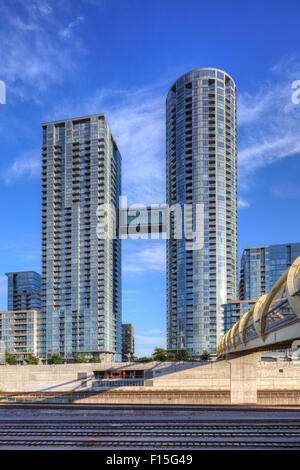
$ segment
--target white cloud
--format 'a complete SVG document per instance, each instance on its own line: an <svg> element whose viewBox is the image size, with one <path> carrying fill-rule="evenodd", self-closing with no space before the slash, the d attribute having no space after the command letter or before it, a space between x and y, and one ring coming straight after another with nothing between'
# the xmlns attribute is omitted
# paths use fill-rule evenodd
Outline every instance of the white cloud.
<svg viewBox="0 0 300 470"><path fill-rule="evenodd" d="M241 198L239 198L238 202L238 206L241 210L242 209L250 207L250 203L249 203L243 199Z"/></svg>
<svg viewBox="0 0 300 470"><path fill-rule="evenodd" d="M295 57L282 62L273 68L271 72L271 79L266 83L260 85L255 93L242 93L239 98L238 112L240 128L239 130L241 145L238 155L239 160L240 180L242 187L247 187L249 183L249 176L259 169L274 163L279 160L300 153L300 105L294 105L291 98L293 93L292 84L295 79L300 78L300 63Z"/></svg>
<svg viewBox="0 0 300 470"><path fill-rule="evenodd" d="M284 183L280 183L275 185L271 187L271 192L275 197L283 199L299 199L300 197L300 187L289 184Z"/></svg>
<svg viewBox="0 0 300 470"><path fill-rule="evenodd" d="M24 0L11 0L7 2L0 2L0 77L7 85L9 97L16 96L24 100L34 100L39 102L41 94L51 85L60 82L66 74L75 69L75 59L84 51L79 40L72 38L72 42L65 41L72 29L77 23L79 17L66 28L65 36L58 33L63 30L58 14L63 6L63 2L57 3L54 10L46 0L33 0L29 2Z"/></svg>
<svg viewBox="0 0 300 470"><path fill-rule="evenodd" d="M75 20L69 23L68 26L61 31L60 34L64 39L68 39L72 36L73 32L73 29L80 24L84 20L83 16L78 16Z"/></svg>
<svg viewBox="0 0 300 470"><path fill-rule="evenodd" d="M245 92L240 95L238 99L238 124L241 125L247 124L255 121L262 116L264 112L266 107L270 104L270 98L271 98L269 94L265 95L262 91L258 91L254 98L249 92Z"/></svg>
<svg viewBox="0 0 300 470"><path fill-rule="evenodd" d="M61 103L54 111L46 115L44 121L48 121L104 112L107 118L118 146L122 155L122 194L128 196L128 204L137 203L146 204L161 203L165 202L165 94L164 85L160 85L136 90L105 89L99 90L89 97L81 101ZM7 182L20 174L25 176L27 167L27 175L38 175L40 150L34 158L20 157L7 172Z"/></svg>
<svg viewBox="0 0 300 470"><path fill-rule="evenodd" d="M108 119L117 143L123 156L123 194L128 196L129 204L138 202L146 204L163 202L165 198L165 98L168 85L163 83L159 86L146 87L138 90L105 89L98 91L80 103L62 103L47 120L101 112L105 113ZM240 93L238 106L240 147L238 152L240 185L241 191L249 186L250 178L256 171L277 161L300 152L300 105L293 105L291 100L293 80L300 76L300 65L294 57L274 67L271 72L271 79L267 82L259 85L254 92ZM244 208L249 206L241 199L239 207Z"/></svg>
<svg viewBox="0 0 300 470"><path fill-rule="evenodd" d="M99 90L89 97L81 101L61 103L52 113L46 116L46 121L90 114L102 113L106 115L116 142L122 155L122 194L128 196L128 204L139 203L146 204L161 203L165 202L165 93L164 86L160 85L135 90L105 89Z"/></svg>
<svg viewBox="0 0 300 470"><path fill-rule="evenodd" d="M145 272L154 271L165 272L166 268L166 257L165 242L156 243L154 240L148 240L143 243L143 245L148 244L150 245L145 247L140 248L137 243L133 241L132 249L131 247L125 244L129 242L123 242L124 252L124 257L122 265L122 270L125 272L137 272L147 271Z"/></svg>
<svg viewBox="0 0 300 470"><path fill-rule="evenodd" d="M150 357L154 351L155 347L167 348L166 347L166 336L161 331L161 335L159 334L151 334L151 332L150 331L148 335L136 335L135 338L135 347L137 355L141 357L141 356L145 356Z"/></svg>
<svg viewBox="0 0 300 470"><path fill-rule="evenodd" d="M40 149L25 152L22 156L17 157L13 162L1 175L2 179L8 184L20 179L29 178L29 179L40 175L41 167L41 162Z"/></svg>
<svg viewBox="0 0 300 470"><path fill-rule="evenodd" d="M115 108L107 113L113 131L121 151L124 156L123 163L124 173L123 182L124 194L128 194L133 203L140 202L144 204L161 203L165 201L165 152L164 148L165 130L164 104L163 97L151 96L151 94L141 92L133 95L130 101L121 109Z"/></svg>
<svg viewBox="0 0 300 470"><path fill-rule="evenodd" d="M153 330L149 330L148 333L150 335L164 335L164 332L162 330L158 329L151 329Z"/></svg>
<svg viewBox="0 0 300 470"><path fill-rule="evenodd" d="M166 265L165 242L162 245L151 247L141 250L138 255L139 262L141 266L146 266L148 271L149 270L165 271Z"/></svg>
<svg viewBox="0 0 300 470"><path fill-rule="evenodd" d="M123 184L122 193L128 196L129 204L138 202L146 204L165 202L165 96L169 84L164 83L157 86L146 87L138 90L107 89L99 90L88 98L76 103L62 103L46 120L104 112L107 117L123 158L123 169L122 174ZM294 58L279 64L270 71L271 77L269 81L259 85L254 92L240 93L238 106L240 146L238 156L240 190L247 189L252 175L259 169L270 165L283 158L300 153L300 105L293 105L291 100L293 79L300 78L300 63ZM249 207L245 201L241 200L239 208Z"/></svg>

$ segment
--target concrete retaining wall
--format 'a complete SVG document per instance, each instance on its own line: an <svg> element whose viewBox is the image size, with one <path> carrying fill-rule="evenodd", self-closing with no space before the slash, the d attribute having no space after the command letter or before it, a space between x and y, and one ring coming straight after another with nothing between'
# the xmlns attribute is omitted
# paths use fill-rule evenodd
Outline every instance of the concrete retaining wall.
<svg viewBox="0 0 300 470"><path fill-rule="evenodd" d="M77 364L42 366L0 366L0 391L7 392L32 392L37 391L44 392L85 391L90 390L94 379L94 371L105 370L145 370L146 383L147 387L140 390L166 391L179 390L221 392L231 391L231 403L255 403L255 397L257 397L257 402L263 404L261 400L274 400L271 396L260 397L257 391L300 391L300 364L289 362L261 362L255 357L247 357L208 363L161 363L131 364L127 363ZM300 404L300 395L295 394L292 396L282 396L283 403ZM202 395L194 398L192 402L197 403L202 399L202 403L209 403L217 398ZM140 389L136 387L121 388L127 390L129 394ZM162 402L156 397L143 397L156 403ZM228 399L220 395L217 403L222 403ZM132 399L128 396L123 398L130 403ZM181 400L186 404L185 397L177 397ZM169 402L169 397L159 397ZM102 397L101 392L95 396ZM107 399L103 394L103 400Z"/></svg>
<svg viewBox="0 0 300 470"><path fill-rule="evenodd" d="M300 390L300 362L260 362L258 367L257 384L257 388L261 390Z"/></svg>
<svg viewBox="0 0 300 470"><path fill-rule="evenodd" d="M217 391L230 389L230 365L224 361L214 363L152 363L142 364L116 363L110 364L106 363L100 364L69 364L63 365L33 366L0 366L0 391L24 392L39 391L64 391L85 390L90 388L94 379L94 371L109 370L145 370L145 385L161 388L180 389L213 390ZM86 374L86 380L82 377Z"/></svg>

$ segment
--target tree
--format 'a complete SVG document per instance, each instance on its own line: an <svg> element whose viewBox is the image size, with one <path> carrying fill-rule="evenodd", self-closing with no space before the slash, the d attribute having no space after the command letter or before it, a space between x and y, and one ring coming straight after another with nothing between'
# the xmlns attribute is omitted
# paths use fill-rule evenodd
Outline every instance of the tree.
<svg viewBox="0 0 300 470"><path fill-rule="evenodd" d="M153 354L153 360L156 361L167 361L167 353L165 349L164 348L160 348L156 347Z"/></svg>
<svg viewBox="0 0 300 470"><path fill-rule="evenodd" d="M93 356L89 359L89 363L101 363L101 359L99 357L98 359Z"/></svg>
<svg viewBox="0 0 300 470"><path fill-rule="evenodd" d="M142 363L151 362L152 359L147 357L142 357L137 359L133 362L138 362Z"/></svg>
<svg viewBox="0 0 300 470"><path fill-rule="evenodd" d="M10 365L15 365L17 362L17 357L15 355L8 353L6 353L6 363Z"/></svg>
<svg viewBox="0 0 300 470"><path fill-rule="evenodd" d="M74 357L72 362L75 363L86 363L87 361L85 355L79 355Z"/></svg>
<svg viewBox="0 0 300 470"><path fill-rule="evenodd" d="M209 352L210 351L204 350L203 349L201 357L201 361L209 361L211 357L211 356Z"/></svg>
<svg viewBox="0 0 300 470"><path fill-rule="evenodd" d="M189 353L186 348L182 348L176 352L176 360L179 361L188 361L189 359Z"/></svg>
<svg viewBox="0 0 300 470"><path fill-rule="evenodd" d="M61 354L54 354L49 358L48 363L49 364L63 364L63 358L59 355Z"/></svg>
<svg viewBox="0 0 300 470"><path fill-rule="evenodd" d="M39 359L38 357L33 355L30 355L25 358L25 362L29 365L38 365L39 363Z"/></svg>

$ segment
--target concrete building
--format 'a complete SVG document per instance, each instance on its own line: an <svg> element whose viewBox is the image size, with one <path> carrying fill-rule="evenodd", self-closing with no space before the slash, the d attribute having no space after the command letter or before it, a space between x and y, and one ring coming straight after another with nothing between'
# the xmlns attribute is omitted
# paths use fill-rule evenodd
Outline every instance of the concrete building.
<svg viewBox="0 0 300 470"><path fill-rule="evenodd" d="M252 299L257 300L264 294L271 290L274 284L291 265L296 258L300 256L300 243L295 243L291 244L286 244L270 245L255 247L249 247L245 248L242 255L241 266L239 292L239 298L242 300Z"/></svg>
<svg viewBox="0 0 300 470"><path fill-rule="evenodd" d="M171 352L186 347L193 358L199 356L203 350L216 351L216 345L224 331L222 305L237 298L237 164L236 119L236 85L228 74L220 70L212 68L201 68L187 73L177 80L169 91L167 98L167 202L168 206L193 204L193 214L196 203L204 206L204 249L187 251L184 239L175 239L175 221L171 222L171 238L167 243L167 347Z"/></svg>
<svg viewBox="0 0 300 470"><path fill-rule="evenodd" d="M23 272L16 272L6 273L8 280L8 311L18 310L40 310L41 304L41 276L37 272L31 271L27 271Z"/></svg>
<svg viewBox="0 0 300 470"><path fill-rule="evenodd" d="M38 312L34 310L23 310L19 311L0 311L0 341L4 341L6 352L15 355L20 359L22 359L29 355L37 355L37 326Z"/></svg>
<svg viewBox="0 0 300 470"><path fill-rule="evenodd" d="M52 122L43 124L42 171L42 307L39 325L39 354L41 358L47 358L57 352L67 359L79 354L98 357L104 360L121 360L121 243L119 238L109 239L99 239L97 208L103 204L112 204L118 213L119 197L121 193L121 157L104 114L88 116Z"/></svg>
<svg viewBox="0 0 300 470"><path fill-rule="evenodd" d="M256 301L248 300L235 300L223 305L222 306L224 317L224 332L227 332L235 323L239 321L242 316L247 312L255 305Z"/></svg>
<svg viewBox="0 0 300 470"><path fill-rule="evenodd" d="M124 362L131 361L134 359L135 353L135 347L134 330L134 326L131 324L122 324L122 361Z"/></svg>

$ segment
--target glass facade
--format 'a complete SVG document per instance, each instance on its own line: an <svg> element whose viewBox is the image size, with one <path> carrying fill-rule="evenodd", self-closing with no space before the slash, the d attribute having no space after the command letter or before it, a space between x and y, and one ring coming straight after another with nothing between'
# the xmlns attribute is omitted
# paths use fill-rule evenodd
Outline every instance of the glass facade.
<svg viewBox="0 0 300 470"><path fill-rule="evenodd" d="M186 251L185 240L174 239L174 223L171 219L171 238L167 243L167 339L168 349L172 351L186 347L192 356L198 356L205 348L214 354L216 345L223 335L224 327L222 305L237 297L237 152L236 129L236 86L231 77L221 70L210 68L193 70L177 80L170 90L167 97L167 203L170 207L175 204L204 204L204 248L200 250Z"/></svg>
<svg viewBox="0 0 300 470"><path fill-rule="evenodd" d="M19 311L6 311L0 312L0 340L5 342L6 352L15 355L21 359L29 355L37 355L37 320L38 312L33 310L21 310Z"/></svg>
<svg viewBox="0 0 300 470"><path fill-rule="evenodd" d="M226 333L234 324L240 320L240 318L254 306L256 301L246 300L241 301L237 300L227 303L222 306L224 315L224 332Z"/></svg>
<svg viewBox="0 0 300 470"><path fill-rule="evenodd" d="M249 247L244 250L241 261L241 266L239 292L239 296L241 300L251 299L258 300L264 294L270 291L281 276L290 267L293 262L300 254L300 243L285 244L255 247Z"/></svg>
<svg viewBox="0 0 300 470"><path fill-rule="evenodd" d="M134 328L132 324L122 324L122 362L126 362L134 360L135 352Z"/></svg>
<svg viewBox="0 0 300 470"><path fill-rule="evenodd" d="M39 310L41 306L41 276L37 272L31 271L24 272L18 272L6 273L8 280L8 311L31 310Z"/></svg>
<svg viewBox="0 0 300 470"><path fill-rule="evenodd" d="M85 117L43 124L42 171L42 307L39 325L38 344L40 357L45 358L57 352L67 359L79 354L98 357L104 360L121 360L121 242L119 238L111 239L99 239L97 235L98 216L97 209L99 205L111 203L118 211L119 199L121 192L121 157L105 117L101 114Z"/></svg>

